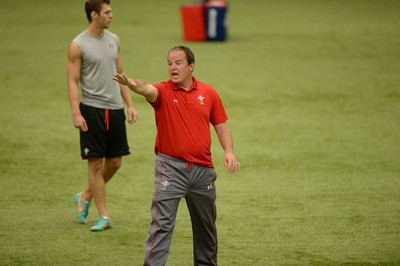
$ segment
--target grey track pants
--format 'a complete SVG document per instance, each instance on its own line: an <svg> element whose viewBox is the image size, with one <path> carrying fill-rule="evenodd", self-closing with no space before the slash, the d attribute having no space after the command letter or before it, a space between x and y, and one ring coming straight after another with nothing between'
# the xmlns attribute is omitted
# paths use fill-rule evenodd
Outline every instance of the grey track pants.
<svg viewBox="0 0 400 266"><path fill-rule="evenodd" d="M152 219L146 244L146 252L144 262L144 266L161 266L165 265L168 257L178 206L181 198L185 198L192 222L193 240L194 265L217 265L217 233L215 224L216 218L216 192L215 188L216 172L213 168L199 165L184 161L164 154L158 153L155 160L155 180L151 211Z"/></svg>

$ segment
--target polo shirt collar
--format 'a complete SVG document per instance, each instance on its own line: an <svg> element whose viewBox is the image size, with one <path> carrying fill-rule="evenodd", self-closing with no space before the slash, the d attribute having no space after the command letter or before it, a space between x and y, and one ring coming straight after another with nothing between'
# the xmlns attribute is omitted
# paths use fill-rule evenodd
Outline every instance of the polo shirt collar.
<svg viewBox="0 0 400 266"><path fill-rule="evenodd" d="M191 91L193 89L197 89L198 82L196 78L193 75L192 80L193 78L193 82L191 86L188 91ZM170 80L169 81L171 84L173 90L177 90L181 89L184 90L181 87Z"/></svg>

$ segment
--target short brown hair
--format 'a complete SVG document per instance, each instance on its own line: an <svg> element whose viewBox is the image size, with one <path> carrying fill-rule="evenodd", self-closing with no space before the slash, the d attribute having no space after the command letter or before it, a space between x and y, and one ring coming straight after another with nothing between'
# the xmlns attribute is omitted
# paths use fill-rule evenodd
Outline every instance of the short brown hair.
<svg viewBox="0 0 400 266"><path fill-rule="evenodd" d="M168 54L175 50L179 50L184 51L189 65L195 63L195 58L194 54L189 47L185 46L175 46L169 50Z"/></svg>
<svg viewBox="0 0 400 266"><path fill-rule="evenodd" d="M107 4L110 5L110 0L86 0L85 5L85 10L87 18L90 24L91 21L92 23L91 12L95 11L96 13L100 14L102 7L103 4Z"/></svg>

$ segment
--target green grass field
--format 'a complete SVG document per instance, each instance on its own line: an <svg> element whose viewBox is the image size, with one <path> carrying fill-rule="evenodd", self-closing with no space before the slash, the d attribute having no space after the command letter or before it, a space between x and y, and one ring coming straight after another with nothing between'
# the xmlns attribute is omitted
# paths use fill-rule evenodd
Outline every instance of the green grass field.
<svg viewBox="0 0 400 266"><path fill-rule="evenodd" d="M114 19L110 29L121 37L122 57L126 73L155 83L167 79L166 55L169 48L182 43L191 46L197 57L195 76L218 90L225 104L234 138L235 152L242 165L241 171L231 177L222 167L222 152L214 133L213 157L219 175L217 183L218 198L219 266L286 265L400 265L400 2L396 0L263 0L231 1L229 8L229 40L221 43L200 42L183 43L179 9L184 0L124 1L112 0ZM89 225L80 225L76 217L73 195L87 186L86 162L80 160L77 130L73 127L66 86L66 53L69 42L87 26L82 1L53 0L31 1L4 0L1 4L0 29L0 129L0 265L141 265L150 217L150 207L153 182L153 149L155 128L152 108L141 98L132 94L140 117L136 124L127 128L132 155L123 159L123 166L107 187L108 209L113 221L113 229L99 233L89 232ZM190 221L184 200L182 200L172 243L168 265L192 265L192 241ZM97 220L97 212L92 207L89 217L90 225Z"/></svg>

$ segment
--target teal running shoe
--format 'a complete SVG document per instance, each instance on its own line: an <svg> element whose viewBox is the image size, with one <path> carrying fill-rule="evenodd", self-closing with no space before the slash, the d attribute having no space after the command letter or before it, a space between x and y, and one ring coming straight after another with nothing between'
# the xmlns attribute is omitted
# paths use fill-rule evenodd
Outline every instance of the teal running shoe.
<svg viewBox="0 0 400 266"><path fill-rule="evenodd" d="M109 217L102 215L98 220L95 225L90 228L91 231L102 231L107 229L111 229L112 228L111 221L110 217Z"/></svg>
<svg viewBox="0 0 400 266"><path fill-rule="evenodd" d="M83 224L87 224L87 218L86 218L88 214L90 205L90 202L85 201L83 198L83 194L82 192L78 192L74 197L74 203L77 204L77 216L81 222Z"/></svg>

